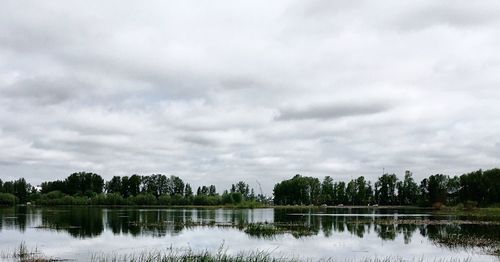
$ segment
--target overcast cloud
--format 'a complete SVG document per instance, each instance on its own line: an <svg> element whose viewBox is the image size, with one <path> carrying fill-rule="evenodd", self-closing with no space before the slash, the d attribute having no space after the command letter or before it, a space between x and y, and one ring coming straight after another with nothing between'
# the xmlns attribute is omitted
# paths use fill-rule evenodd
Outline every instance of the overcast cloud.
<svg viewBox="0 0 500 262"><path fill-rule="evenodd" d="M500 166L500 1L335 1L323 0L301 1L185 1L30 1L6 0L0 9L0 177L5 180L23 176L36 185L44 180L63 178L75 171L93 171L105 176L160 173L179 176L194 185L216 184L220 190L239 180L245 180L255 187L258 179L268 194L275 183L297 173L320 177L328 175L340 180L362 175L373 181L384 170L401 175L408 168L419 179L438 172L453 175L476 169Z"/></svg>

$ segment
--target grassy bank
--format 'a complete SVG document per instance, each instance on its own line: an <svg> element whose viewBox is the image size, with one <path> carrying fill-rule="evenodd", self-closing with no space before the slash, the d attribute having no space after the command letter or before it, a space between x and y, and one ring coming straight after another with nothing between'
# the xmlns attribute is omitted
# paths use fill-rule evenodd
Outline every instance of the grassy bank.
<svg viewBox="0 0 500 262"><path fill-rule="evenodd" d="M85 261L98 262L194 262L278 262L313 261L336 262L334 261L345 262L408 262L406 261L419 262L431 261L436 262L467 262L471 261L471 257L465 258L429 259L420 258L408 259L389 256L381 258L377 257L367 257L356 259L334 259L330 258L314 259L295 257L288 255L275 253L274 251L260 251L242 252L235 254L228 254L224 246L221 246L217 252L201 251L194 251L190 249L180 249L168 248L164 250L149 250L128 254L105 253L93 254ZM2 252L0 256L2 261L31 262L49 262L72 261L78 261L73 258L62 258L50 257L45 255L37 249L30 249L22 242L19 247L12 251L8 252Z"/></svg>

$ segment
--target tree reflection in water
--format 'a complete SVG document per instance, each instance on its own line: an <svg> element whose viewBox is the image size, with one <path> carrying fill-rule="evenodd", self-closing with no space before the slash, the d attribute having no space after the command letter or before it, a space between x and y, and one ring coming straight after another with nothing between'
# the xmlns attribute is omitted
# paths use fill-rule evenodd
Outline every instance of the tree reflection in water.
<svg viewBox="0 0 500 262"><path fill-rule="evenodd" d="M450 237L468 239L482 239L497 246L500 240L500 225L470 224L436 224L428 223L429 219L438 219L426 217L412 217L411 223L400 217L377 217L373 210L359 211L345 215L346 210L332 210L324 216L316 210L262 209L154 209L123 208L110 209L83 207L53 208L36 208L18 207L14 208L0 209L0 231L4 229L11 229L23 231L28 227L34 227L43 230L54 230L67 232L72 236L78 238L90 238L98 236L105 230L121 235L162 237L168 235L179 235L183 230L198 227L226 227L238 229L252 237L273 237L285 234L290 234L296 238L322 234L326 238L347 232L360 238L373 233L379 238L385 241L393 241L401 235L405 244L409 244L416 232L436 243L453 248L459 246L466 247L470 246L474 247L474 242L460 241L449 241ZM255 227L249 231L249 227L257 223L273 226L269 227ZM477 245L484 242L476 242Z"/></svg>

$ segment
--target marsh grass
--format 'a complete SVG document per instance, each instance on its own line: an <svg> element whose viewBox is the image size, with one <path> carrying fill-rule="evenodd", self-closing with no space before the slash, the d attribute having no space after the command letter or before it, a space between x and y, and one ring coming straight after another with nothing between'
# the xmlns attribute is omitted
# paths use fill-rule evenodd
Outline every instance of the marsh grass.
<svg viewBox="0 0 500 262"><path fill-rule="evenodd" d="M84 261L99 262L297 262L302 261L335 262L424 262L428 261L437 262L470 262L471 258L465 258L427 259L421 258L407 259L399 257L369 257L357 259L336 259L332 258L314 259L302 258L275 252L277 250L259 250L234 254L228 254L228 249L222 244L216 252L204 251L194 251L189 248L186 249L169 247L163 250L143 250L138 252L126 253L95 253L91 255L90 259ZM23 241L14 251L1 253L0 257L0 261L30 262L49 262L74 261L71 259L61 259L45 257L37 248L33 249L29 249Z"/></svg>
<svg viewBox="0 0 500 262"><path fill-rule="evenodd" d="M28 248L24 242L21 242L17 248L12 251L4 252L0 253L0 257L2 261L28 262L52 262L65 261L61 259L50 258L43 255L36 247L33 249Z"/></svg>
<svg viewBox="0 0 500 262"><path fill-rule="evenodd" d="M428 261L437 262L470 262L472 258L455 258L435 259L427 260L423 258L407 259L398 257L368 258L338 260L340 259L327 258L315 260L295 257L291 257L284 255L278 256L266 251L258 251L243 253L239 253L235 255L229 255L224 251L220 251L214 254L207 251L195 252L190 250L186 252L171 250L165 251L146 251L138 254L124 255L108 254L94 255L90 261L95 262L292 262L305 261L310 262L314 261L323 262L424 262Z"/></svg>
<svg viewBox="0 0 500 262"><path fill-rule="evenodd" d="M498 256L500 256L500 241L486 237L482 237L466 236L459 234L451 234L444 237L440 237L434 241L437 245L453 249L461 249L480 250L487 254Z"/></svg>
<svg viewBox="0 0 500 262"><path fill-rule="evenodd" d="M171 247L167 249L163 250L141 251L143 252L128 254L93 254L90 261L95 262L281 262L288 261L292 262L296 261L300 261L299 259L276 254L272 251L263 251L241 252L235 255L231 255L227 253L227 250L222 243L217 252L213 253L206 250L204 251L194 251L191 249L176 249Z"/></svg>
<svg viewBox="0 0 500 262"><path fill-rule="evenodd" d="M193 252L192 250L184 251L169 249L165 251L154 250L156 251L145 251L137 254L124 254L120 255L114 254L101 254L92 256L90 262L294 262L305 261L310 262L314 261L323 262L424 262L428 261L437 262L470 262L472 258L457 258L435 259L427 260L423 258L407 259L396 257L373 258L349 259L342 260L342 259L325 258L316 260L296 257L292 257L284 255L277 255L272 252L262 251L245 252L234 255L228 255L225 250L220 250L216 253L211 253L207 251Z"/></svg>

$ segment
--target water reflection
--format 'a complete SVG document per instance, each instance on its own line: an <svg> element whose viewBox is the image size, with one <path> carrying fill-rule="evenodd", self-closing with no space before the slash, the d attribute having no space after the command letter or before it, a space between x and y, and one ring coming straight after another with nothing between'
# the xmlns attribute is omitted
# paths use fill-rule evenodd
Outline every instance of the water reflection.
<svg viewBox="0 0 500 262"><path fill-rule="evenodd" d="M111 209L74 207L70 208L36 208L18 207L14 208L0 209L0 231L8 229L23 232L29 227L39 230L66 232L75 238L94 238L109 230L115 235L145 236L162 237L167 235L176 236L187 230L197 227L213 228L218 227L228 227L238 229L253 238L272 237L276 235L289 234L296 238L300 238L322 234L327 238L332 237L337 233L348 232L353 236L363 238L367 235L374 234L380 239L386 241L392 241L402 235L405 244L410 244L415 233L438 243L445 245L450 236L461 236L467 238L485 238L497 243L500 239L500 225L468 224L435 224L427 222L444 218L431 216L424 212L405 216L408 210L376 210L372 209L346 210L329 209L320 211L314 210L270 209L143 209L129 208ZM248 230L249 226L254 224L271 225L255 230ZM428 221L425 223L408 223L408 221ZM467 242L462 245L467 246Z"/></svg>

